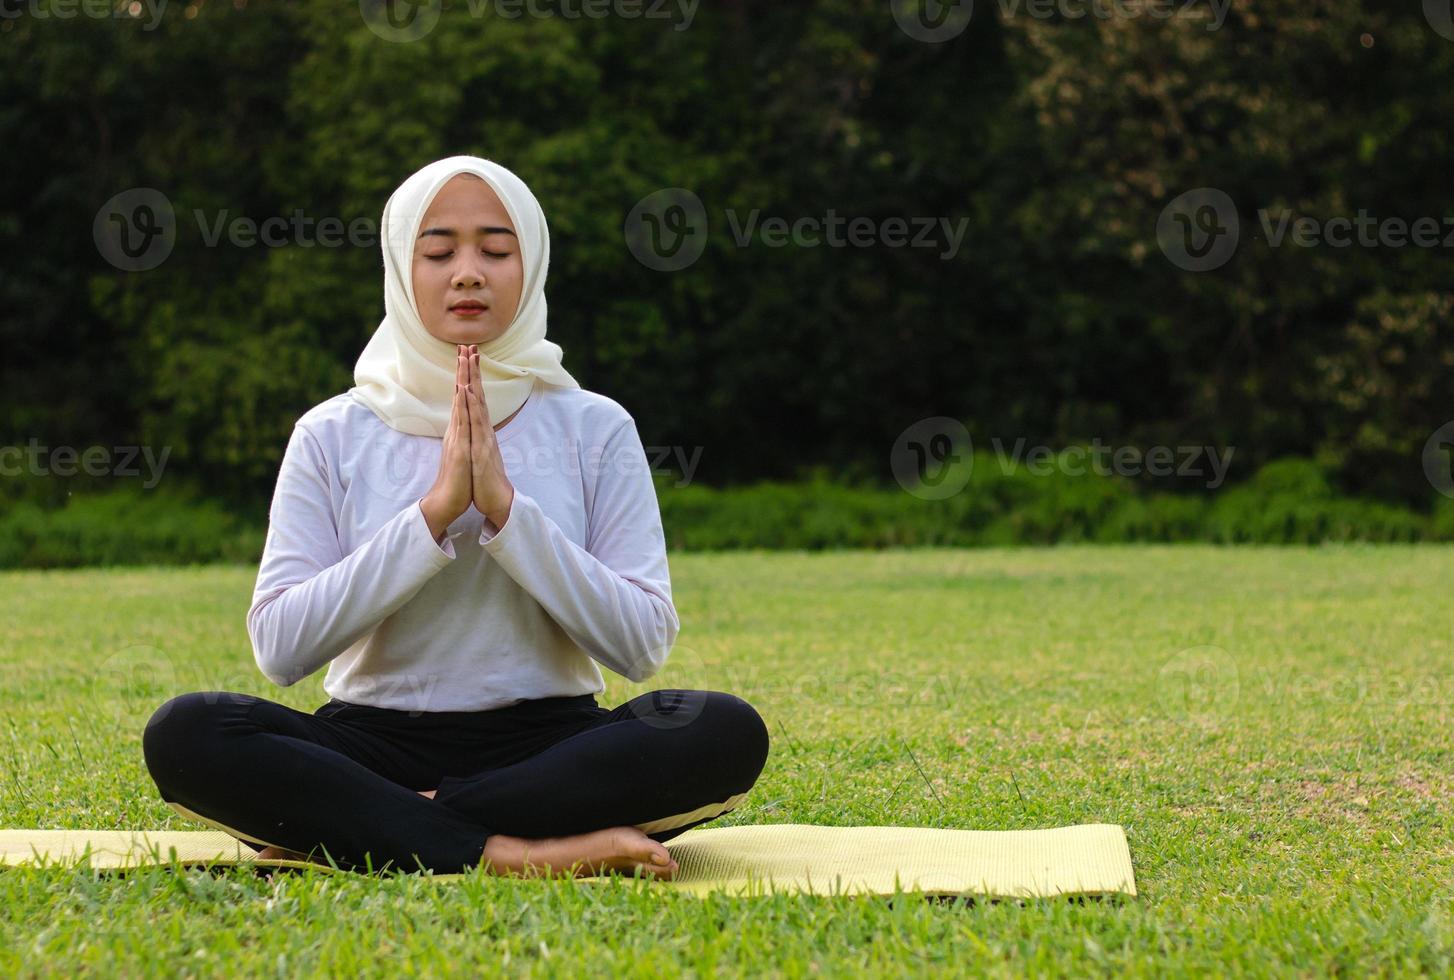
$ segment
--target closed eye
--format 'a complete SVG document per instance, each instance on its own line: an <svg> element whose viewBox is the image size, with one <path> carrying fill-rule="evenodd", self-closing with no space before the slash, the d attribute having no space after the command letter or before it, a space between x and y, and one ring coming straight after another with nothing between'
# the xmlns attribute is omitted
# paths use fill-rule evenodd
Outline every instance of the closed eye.
<svg viewBox="0 0 1454 980"><path fill-rule="evenodd" d="M450 257L454 253L443 253L435 255L426 255L424 257L432 261L441 261ZM495 252L485 251L485 254L493 258L500 259L508 257L512 253L506 252Z"/></svg>

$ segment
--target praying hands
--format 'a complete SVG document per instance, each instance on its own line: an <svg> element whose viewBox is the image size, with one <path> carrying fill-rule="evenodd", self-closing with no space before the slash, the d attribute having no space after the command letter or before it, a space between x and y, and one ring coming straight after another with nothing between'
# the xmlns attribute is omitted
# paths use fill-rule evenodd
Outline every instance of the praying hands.
<svg viewBox="0 0 1454 980"><path fill-rule="evenodd" d="M457 345L456 381L450 421L444 436L437 479L419 503L434 539L441 544L448 526L472 504L497 531L506 523L514 496L514 489L507 476L484 397L477 345Z"/></svg>

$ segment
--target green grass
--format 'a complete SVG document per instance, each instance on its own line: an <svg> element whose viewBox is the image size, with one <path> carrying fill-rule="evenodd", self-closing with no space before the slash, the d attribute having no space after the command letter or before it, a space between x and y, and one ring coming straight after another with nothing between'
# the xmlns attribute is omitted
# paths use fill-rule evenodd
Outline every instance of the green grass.
<svg viewBox="0 0 1454 980"><path fill-rule="evenodd" d="M267 882L248 873L0 871L0 975L94 972L283 975L305 970L478 974L483 972L824 975L945 969L963 973L1199 972L1304 975L1450 971L1454 964L1454 758L1451 754L1454 548L1394 546L1249 549L1185 546L673 555L674 587L685 626L669 667L646 685L729 689L758 704L775 737L770 760L750 799L722 823L797 822L1012 829L1107 821L1126 826L1141 895L1126 902L933 903L917 899L693 899L624 880L599 887L475 877L459 884L308 873ZM172 692L217 688L252 692L309 710L321 702L320 674L288 690L273 688L254 670L243 622L254 570L214 568L0 573L0 691L0 821L4 826L197 829L161 803L145 771L138 738L149 712ZM608 675L607 705L644 690Z"/></svg>

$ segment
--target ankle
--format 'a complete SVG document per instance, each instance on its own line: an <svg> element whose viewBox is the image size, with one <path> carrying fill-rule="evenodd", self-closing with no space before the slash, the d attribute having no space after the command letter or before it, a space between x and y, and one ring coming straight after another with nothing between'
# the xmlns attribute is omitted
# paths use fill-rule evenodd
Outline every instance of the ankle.
<svg viewBox="0 0 1454 980"><path fill-rule="evenodd" d="M513 837L501 834L491 834L486 840L482 856L488 870L494 874L500 874L524 870L526 852L526 842L523 838Z"/></svg>

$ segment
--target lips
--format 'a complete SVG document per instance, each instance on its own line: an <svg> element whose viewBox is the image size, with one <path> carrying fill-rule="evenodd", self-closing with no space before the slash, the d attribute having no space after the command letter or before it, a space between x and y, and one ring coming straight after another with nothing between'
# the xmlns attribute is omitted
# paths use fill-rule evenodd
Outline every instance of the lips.
<svg viewBox="0 0 1454 980"><path fill-rule="evenodd" d="M475 313L482 312L487 308L484 304L477 301L465 301L452 305L449 309L454 312Z"/></svg>

